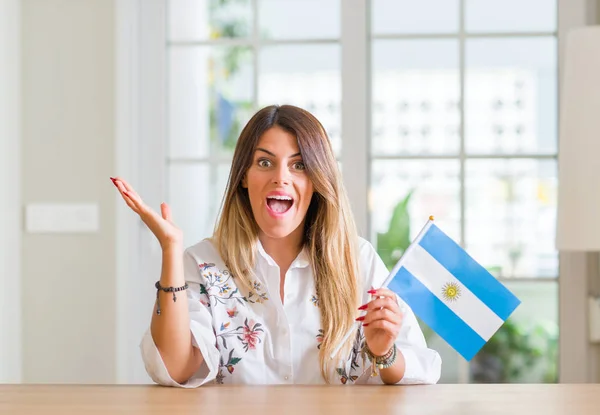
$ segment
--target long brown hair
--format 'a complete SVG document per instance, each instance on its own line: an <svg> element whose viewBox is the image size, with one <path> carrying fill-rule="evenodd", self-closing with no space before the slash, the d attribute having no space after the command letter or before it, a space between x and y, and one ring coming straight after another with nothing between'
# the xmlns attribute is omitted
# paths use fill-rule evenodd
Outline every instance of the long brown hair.
<svg viewBox="0 0 600 415"><path fill-rule="evenodd" d="M248 289L253 279L256 252L254 248L258 239L259 229L253 215L247 189L242 187L242 180L252 163L255 149L261 136L270 128L278 126L296 137L300 151L308 176L313 183L314 193L306 215L303 243L308 250L319 300L323 338L320 349L321 374L328 383L331 371L330 356L353 324L360 298L357 257L358 235L334 154L325 130L319 121L307 111L290 105L264 107L252 117L243 130L237 143L225 195L213 239L230 272ZM336 360L348 356L354 336L343 346Z"/></svg>

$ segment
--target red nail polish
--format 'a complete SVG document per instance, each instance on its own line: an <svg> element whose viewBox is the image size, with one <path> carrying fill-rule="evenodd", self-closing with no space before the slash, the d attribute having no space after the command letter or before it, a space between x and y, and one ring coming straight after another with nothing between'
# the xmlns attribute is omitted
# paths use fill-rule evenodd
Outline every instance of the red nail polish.
<svg viewBox="0 0 600 415"><path fill-rule="evenodd" d="M360 310L366 310L368 308L368 304L365 304L361 306L357 309Z"/></svg>
<svg viewBox="0 0 600 415"><path fill-rule="evenodd" d="M363 321L365 317L363 316L356 318L356 321Z"/></svg>
<svg viewBox="0 0 600 415"><path fill-rule="evenodd" d="M375 294L377 290L373 289L370 290L366 292L370 293L368 294Z"/></svg>
<svg viewBox="0 0 600 415"><path fill-rule="evenodd" d="M363 326L364 327L368 326L370 324L368 323L364 323Z"/></svg>

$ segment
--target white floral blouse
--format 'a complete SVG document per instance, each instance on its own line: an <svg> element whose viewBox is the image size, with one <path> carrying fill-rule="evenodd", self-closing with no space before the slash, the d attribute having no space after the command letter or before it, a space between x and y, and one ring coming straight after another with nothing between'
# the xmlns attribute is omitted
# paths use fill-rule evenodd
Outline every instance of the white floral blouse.
<svg viewBox="0 0 600 415"><path fill-rule="evenodd" d="M238 287L212 243L206 239L187 249L184 255L185 278L189 286L187 293L189 301L190 323L193 345L201 351L204 361L200 369L184 384L177 383L169 375L148 329L141 343L142 356L148 374L157 384L193 388L209 382L232 384L323 384L319 363L319 350L322 339L319 299L316 295L313 273L305 249L300 253L286 273L283 304L280 295L280 269L259 243L255 272L257 278L250 293ZM412 311L402 300L397 298L404 312L403 326L395 343L406 360L405 374L400 384L434 384L440 379L441 359L437 352L427 347L423 334ZM360 328L357 333L353 351L346 362L339 362L333 379L342 384L382 383L379 377L370 377L370 364L359 355L365 336ZM388 270L370 243L360 238L360 272L364 279L363 287L379 287L388 275ZM363 304L370 300L369 294L365 292Z"/></svg>

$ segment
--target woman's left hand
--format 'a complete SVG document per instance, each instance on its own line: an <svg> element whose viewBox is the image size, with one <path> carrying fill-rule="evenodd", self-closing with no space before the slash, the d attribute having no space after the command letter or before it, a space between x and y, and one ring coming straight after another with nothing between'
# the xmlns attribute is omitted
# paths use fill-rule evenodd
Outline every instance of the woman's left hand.
<svg viewBox="0 0 600 415"><path fill-rule="evenodd" d="M396 294L388 289L383 288L375 290L368 291L375 298L368 303L360 307L359 310L366 311L365 315L357 319L357 321L362 321L367 344L371 352L377 356L383 356L391 349L399 333L403 320L403 315L398 304Z"/></svg>

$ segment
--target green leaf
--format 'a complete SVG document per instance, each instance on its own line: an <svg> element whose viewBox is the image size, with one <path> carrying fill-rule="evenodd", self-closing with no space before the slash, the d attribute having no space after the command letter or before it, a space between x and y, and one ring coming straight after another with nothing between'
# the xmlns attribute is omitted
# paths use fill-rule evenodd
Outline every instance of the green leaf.
<svg viewBox="0 0 600 415"><path fill-rule="evenodd" d="M236 365L240 360L241 362L241 358L235 357L236 358L232 358L229 362L229 364L234 365Z"/></svg>
<svg viewBox="0 0 600 415"><path fill-rule="evenodd" d="M377 250L379 255L387 267L391 269L411 243L410 234L410 217L408 209L409 203L414 192L413 188L395 207L391 218L388 231L384 233L377 233Z"/></svg>

